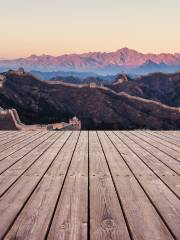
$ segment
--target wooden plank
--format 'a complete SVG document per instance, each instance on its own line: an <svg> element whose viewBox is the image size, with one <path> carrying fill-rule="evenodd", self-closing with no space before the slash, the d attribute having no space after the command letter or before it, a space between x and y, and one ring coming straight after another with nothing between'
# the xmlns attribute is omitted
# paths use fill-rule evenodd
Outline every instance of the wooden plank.
<svg viewBox="0 0 180 240"><path fill-rule="evenodd" d="M0 129L0 137L2 137L8 135L13 135L14 133L14 135L18 133L20 131L1 131Z"/></svg>
<svg viewBox="0 0 180 240"><path fill-rule="evenodd" d="M160 134L169 138L170 139L172 139L178 142L180 142L180 136L175 136L172 132L166 131L161 131Z"/></svg>
<svg viewBox="0 0 180 240"><path fill-rule="evenodd" d="M170 133L170 135L179 139L180 137L180 131L179 130L177 131L162 131L163 133L169 135Z"/></svg>
<svg viewBox="0 0 180 240"><path fill-rule="evenodd" d="M20 150L26 146L27 146L33 141L37 138L41 136L42 135L46 134L46 132L36 132L32 133L32 135L29 135L25 137L23 141L21 141L18 143L14 145L10 148L3 150L5 151L0 152L0 162L6 158L7 157L16 152Z"/></svg>
<svg viewBox="0 0 180 240"><path fill-rule="evenodd" d="M159 214L171 233L176 239L180 239L180 230L179 226L180 218L180 207L179 200L161 180L136 156L123 142L122 140L112 133L108 134L108 135L112 140L117 148L120 154L122 154L124 160L131 171L143 189L149 199ZM118 132L115 133L119 136L121 134Z"/></svg>
<svg viewBox="0 0 180 240"><path fill-rule="evenodd" d="M1 132L0 130L0 141L4 139L7 139L16 134L18 133L11 131L7 131Z"/></svg>
<svg viewBox="0 0 180 240"><path fill-rule="evenodd" d="M2 197L2 196L14 183L15 182L28 170L43 153L55 142L57 138L57 134L55 134L49 133L47 137L43 139L40 139L41 142L38 142L37 148L36 148L31 152L24 157L20 159L17 163L13 165L4 172L4 173L0 175L0 197ZM5 165L6 162L5 162L3 167L6 168L7 168L7 164ZM9 161L8 164L9 166ZM48 137L49 135L49 139Z"/></svg>
<svg viewBox="0 0 180 240"><path fill-rule="evenodd" d="M174 146L174 145L178 147L179 147L179 152L180 150L180 141L178 141L169 137L170 136L165 135L162 133L160 132L162 131L155 132L157 131L147 131L145 132L156 137L157 139L161 139L163 142L163 140L169 143Z"/></svg>
<svg viewBox="0 0 180 240"><path fill-rule="evenodd" d="M96 132L89 132L89 165L90 163L89 169L90 177L89 175L90 181L90 239L92 240L96 239L97 240L105 239L109 240L130 239L130 238L126 224L119 201L108 167L106 160L99 141Z"/></svg>
<svg viewBox="0 0 180 240"><path fill-rule="evenodd" d="M147 131L143 131L142 134L143 134L148 137L149 137L156 142L157 142L169 148L167 149L174 150L176 152L180 153L180 147L178 146L178 142L177 144L173 142L173 139L170 143L167 139L168 138L163 138L163 139L158 135L160 134L156 135L156 133L152 131L152 132Z"/></svg>
<svg viewBox="0 0 180 240"><path fill-rule="evenodd" d="M5 134L9 132L8 131L4 131L0 130L0 136Z"/></svg>
<svg viewBox="0 0 180 240"><path fill-rule="evenodd" d="M22 135L17 137L12 140L7 142L8 143L4 143L1 147L0 145L0 152L1 152L7 149L11 148L17 144L18 144L29 138L31 136L35 134L37 134L37 132L31 132L33 131L25 133L22 133Z"/></svg>
<svg viewBox="0 0 180 240"><path fill-rule="evenodd" d="M76 147L69 170L61 193L59 200L52 223L47 239L54 240L58 239L79 240L79 239L86 240L87 238L87 224L88 218L87 214L88 204L88 132L82 131Z"/></svg>
<svg viewBox="0 0 180 240"><path fill-rule="evenodd" d="M164 141L156 141L156 139L151 136L147 135L145 132L141 131L137 131L134 133L142 139L148 142L153 146L155 146L155 147L163 152L168 155L174 158L175 160L180 161L180 153L170 148L164 144Z"/></svg>
<svg viewBox="0 0 180 240"><path fill-rule="evenodd" d="M112 141L102 132L98 132L110 169L114 180L119 197L121 201L132 236L132 240L157 240L161 240L174 239L168 230L168 229L152 204L141 186L127 165L122 156L124 156L127 154L125 150L119 143L119 139L111 132L107 133ZM112 142L117 145L117 147L121 149L122 155L119 154L119 153L112 143Z"/></svg>
<svg viewBox="0 0 180 240"><path fill-rule="evenodd" d="M20 179L13 185L13 187L8 190L0 199L0 214L1 218L0 229L0 240L6 234L13 223L28 200L39 183L42 179L44 175L50 167L55 158L59 152L61 148L67 140L70 135L70 132L66 132L61 137L60 133L55 143L37 160Z"/></svg>
<svg viewBox="0 0 180 240"><path fill-rule="evenodd" d="M36 239L41 240L45 239L54 211L61 190L71 159L79 134L79 132L74 132L68 140L58 155L49 169L46 173L36 189L28 201L26 205L20 214L10 230L7 235L4 239L15 239L32 240Z"/></svg>
<svg viewBox="0 0 180 240"><path fill-rule="evenodd" d="M171 169L178 174L180 174L180 166L178 161L177 161L173 158L163 152L159 149L149 143L148 141L141 138L136 133L136 131L129 131L129 133L130 133L138 138L138 144L140 145L150 153L161 161Z"/></svg>
<svg viewBox="0 0 180 240"><path fill-rule="evenodd" d="M20 138L20 139L24 136L32 132L28 131L26 132L22 131L18 131L20 132L16 132L11 135L10 136L6 138L4 135L4 137L0 142L0 152L2 147L3 145L4 147L4 145L12 142Z"/></svg>
<svg viewBox="0 0 180 240"><path fill-rule="evenodd" d="M180 185L179 187L180 181L180 176L173 171L160 161L147 151L138 144L138 141L136 137L132 135L127 131L125 132L118 132L118 135L122 141L126 144L128 148L138 156L143 162L147 166L152 170L154 174L158 177L179 197L180 197ZM138 171L139 173L139 168Z"/></svg>
<svg viewBox="0 0 180 240"><path fill-rule="evenodd" d="M146 141L131 132L115 132L105 132L90 132L88 152L88 132L82 132L77 143L79 131L70 136L70 132L46 132L34 132L34 135L11 147L5 152L10 154L0 162L0 170L6 170L0 176L0 239L39 239L74 239L92 239L107 239L155 240L180 239L178 226L180 221L180 205L178 200L180 184L178 174L180 170L179 162ZM167 141L169 134L173 133L173 139L168 141L171 145L176 142L180 133L168 132L162 132L162 141ZM152 142L162 145L156 132L152 132L153 138L158 138ZM147 136L143 131L143 136Z"/></svg>
<svg viewBox="0 0 180 240"><path fill-rule="evenodd" d="M24 161L28 161L29 163L33 160L33 156L39 153L40 153L41 146L38 145L40 145L44 143L45 140L49 138L53 135L55 139L55 134L51 132L49 132L40 137L39 135L37 136L34 137L33 142L29 143L29 145L24 147L18 151L17 151L10 155L5 158L4 161L0 161L0 174L4 173L4 172L12 166L19 161L21 161L15 167L15 168L18 167L18 169L22 169L22 165ZM40 147L36 149L37 146L38 147L38 146ZM36 139L35 137L36 137L38 138ZM26 160L27 159L29 160Z"/></svg>

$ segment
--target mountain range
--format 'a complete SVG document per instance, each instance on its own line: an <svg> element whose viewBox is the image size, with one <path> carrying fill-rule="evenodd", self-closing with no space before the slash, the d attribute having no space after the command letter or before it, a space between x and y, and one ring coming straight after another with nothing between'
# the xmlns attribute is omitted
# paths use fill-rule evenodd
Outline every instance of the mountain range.
<svg viewBox="0 0 180 240"><path fill-rule="evenodd" d="M46 124L56 122L67 121L75 115L82 121L82 129L147 129L154 129L158 130L165 129L180 129L180 73L169 74L157 73L139 77L133 80L124 75L117 76L113 83L108 85L80 84L65 83L60 81L42 81L30 74L22 71L9 71L1 75L0 100L0 106L5 109L14 108L17 110L23 122L27 124Z"/></svg>
<svg viewBox="0 0 180 240"><path fill-rule="evenodd" d="M170 54L171 53L151 54L144 54L134 50L126 48L121 49L114 52L105 53L107 52L93 52L81 54L69 54L58 56L42 55L38 56L36 55L32 55L26 58L13 59L9 60L0 60L0 71L5 71L9 69L16 69L22 67L26 69L26 71L32 71L51 72L55 71L74 72L90 72L96 74L108 75L111 74L116 74L123 71L127 73L137 75L150 73L156 71L168 72L172 72L176 71L180 69L180 53Z"/></svg>

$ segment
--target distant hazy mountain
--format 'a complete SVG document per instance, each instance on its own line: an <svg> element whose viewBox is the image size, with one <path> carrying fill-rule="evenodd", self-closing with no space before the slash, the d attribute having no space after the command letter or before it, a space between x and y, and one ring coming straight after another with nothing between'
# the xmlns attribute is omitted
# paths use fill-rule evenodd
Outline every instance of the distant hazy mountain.
<svg viewBox="0 0 180 240"><path fill-rule="evenodd" d="M32 70L31 72L30 70L30 73L42 80L48 80L52 78L58 77L62 76L60 77L74 77L82 79L86 77L92 76L95 77L98 75L92 72L68 72L58 71L44 72Z"/></svg>
<svg viewBox="0 0 180 240"><path fill-rule="evenodd" d="M90 77L93 78L100 78L107 81L111 81L114 80L115 76L110 75L104 76L102 76L92 72L70 72L56 71L48 72L34 71L30 71L30 73L41 80L45 80L58 79L58 78L61 79L63 78L63 80L67 79L71 77L78 80L79 81L83 80Z"/></svg>
<svg viewBox="0 0 180 240"><path fill-rule="evenodd" d="M180 53L171 54L167 53L157 54L143 54L127 48L123 48L115 52L105 53L107 52L96 52L80 54L74 54L64 55L56 57L47 55L43 55L39 56L33 55L29 57L12 60L0 60L0 70L17 69L15 68L24 67L28 71L34 70L43 72L62 71L69 72L67 71L76 72L92 72L100 74L114 74L118 73L122 71L128 72L132 72L135 74L139 72L141 73L141 68L143 68L143 73L147 73L152 72L152 64L156 64L156 70L160 71L161 70L172 71L180 69ZM162 68L162 63L164 65Z"/></svg>
<svg viewBox="0 0 180 240"><path fill-rule="evenodd" d="M156 63L150 60L149 59L146 63L136 68L131 70L130 72L135 74L138 75L142 75L156 72L171 73L172 73L178 70L179 68L180 70L180 65L173 64L169 65L171 64L165 64L164 62Z"/></svg>

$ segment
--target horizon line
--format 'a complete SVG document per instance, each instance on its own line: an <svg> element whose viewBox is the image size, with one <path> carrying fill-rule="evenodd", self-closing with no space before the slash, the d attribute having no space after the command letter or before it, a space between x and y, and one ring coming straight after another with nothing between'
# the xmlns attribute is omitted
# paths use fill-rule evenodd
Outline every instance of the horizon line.
<svg viewBox="0 0 180 240"><path fill-rule="evenodd" d="M156 52L146 51L148 52L138 50L131 48L125 47L123 47L116 50L106 51L98 50L100 51L85 51L75 52L63 53L59 55L53 54L44 53L40 54L33 53L29 55L27 55L20 57L0 57L0 61L7 60L15 60L23 58L28 58L34 56L38 57L45 56L58 57L70 55L81 55L93 53L102 53L100 54L107 53L115 53L121 50L126 49L138 52L139 53L146 55L151 54L157 55L166 54L172 54L170 55L180 54L180 52L177 51L173 52Z"/></svg>

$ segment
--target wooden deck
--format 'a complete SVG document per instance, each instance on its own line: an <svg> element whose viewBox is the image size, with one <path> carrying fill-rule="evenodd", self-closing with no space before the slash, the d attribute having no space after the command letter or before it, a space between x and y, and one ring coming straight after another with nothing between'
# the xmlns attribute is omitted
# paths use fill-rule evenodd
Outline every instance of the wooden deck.
<svg viewBox="0 0 180 240"><path fill-rule="evenodd" d="M88 239L95 240L161 240L180 239L180 132L128 131L80 131L51 132L45 131L17 131L13 132L0 132L0 239L39 240L43 239L54 240L84 240Z"/></svg>

